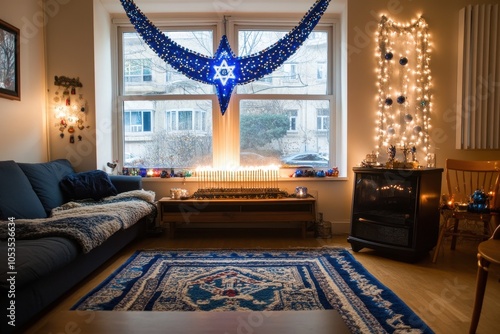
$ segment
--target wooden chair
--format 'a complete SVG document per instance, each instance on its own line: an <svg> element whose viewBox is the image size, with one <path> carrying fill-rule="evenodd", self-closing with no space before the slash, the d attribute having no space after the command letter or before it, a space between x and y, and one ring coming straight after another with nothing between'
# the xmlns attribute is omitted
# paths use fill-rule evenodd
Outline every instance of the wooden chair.
<svg viewBox="0 0 500 334"><path fill-rule="evenodd" d="M477 256L478 260L478 267L476 283L476 291L473 312L469 333L471 334L475 333L479 322L484 297L488 274L488 270L490 263L500 264L500 226L498 226L489 240L480 243L478 247L478 252Z"/></svg>
<svg viewBox="0 0 500 334"><path fill-rule="evenodd" d="M470 237L479 238L483 241L489 238L496 225L494 216L498 214L498 208L500 208L500 196L497 196L499 190L500 174L500 160L494 161L468 161L451 159L447 159L445 174L447 187L446 202L441 210L443 219L440 230L432 261L436 262L444 238L448 236L452 236L451 245L451 249L455 250L457 237ZM490 212L468 212L466 206L470 202L471 196L478 189L483 191L489 195L489 202ZM457 203L465 203L465 209L460 210Z"/></svg>

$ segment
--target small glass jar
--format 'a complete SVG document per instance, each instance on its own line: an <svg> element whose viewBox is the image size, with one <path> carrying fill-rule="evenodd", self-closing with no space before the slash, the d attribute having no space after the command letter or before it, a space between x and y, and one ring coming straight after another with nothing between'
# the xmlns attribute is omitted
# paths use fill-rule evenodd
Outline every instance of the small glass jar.
<svg viewBox="0 0 500 334"><path fill-rule="evenodd" d="M306 198L308 195L307 191L307 187L299 186L295 188L295 194L297 198Z"/></svg>

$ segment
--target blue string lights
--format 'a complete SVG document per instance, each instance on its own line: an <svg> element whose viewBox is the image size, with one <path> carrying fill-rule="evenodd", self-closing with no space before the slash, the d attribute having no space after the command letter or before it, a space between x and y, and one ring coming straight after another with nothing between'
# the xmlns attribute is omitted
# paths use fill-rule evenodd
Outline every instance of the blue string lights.
<svg viewBox="0 0 500 334"><path fill-rule="evenodd" d="M127 15L138 33L147 45L163 60L169 64L175 69L191 79L215 86L222 115L227 110L232 93L236 85L243 85L262 78L276 70L299 49L317 24L328 7L330 0L317 0L305 15L297 26L274 44L259 52L245 57L237 57L232 50L226 35L222 36L218 49L213 57L206 56L185 48L169 38L145 16L132 0L120 0Z"/></svg>

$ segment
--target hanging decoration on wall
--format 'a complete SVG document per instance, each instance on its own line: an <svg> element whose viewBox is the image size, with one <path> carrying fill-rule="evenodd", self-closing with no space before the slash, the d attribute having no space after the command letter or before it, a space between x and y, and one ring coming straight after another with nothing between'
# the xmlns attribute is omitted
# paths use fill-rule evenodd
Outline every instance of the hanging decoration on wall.
<svg viewBox="0 0 500 334"><path fill-rule="evenodd" d="M281 66L285 61L295 53L307 38L319 21L329 4L330 0L317 0L305 15L297 26L274 44L258 53L243 57L237 57L231 49L226 35L222 36L218 49L213 57L206 56L185 48L170 39L145 16L132 0L120 0L131 22L146 44L163 60L169 64L175 69L190 78L206 84L210 84L215 86L222 115L227 110L232 93L236 85L243 85L259 79L271 73Z"/></svg>
<svg viewBox="0 0 500 334"><path fill-rule="evenodd" d="M87 118L87 101L83 98L83 94L76 92L83 87L79 79L80 78L71 78L64 76L55 76L54 85L58 87L53 98L55 116L58 121L55 125L59 129L60 133L59 135L61 139L65 138L65 132L69 133L69 142L73 144L76 136L76 140L80 141L84 138L81 134L75 135L79 132L89 127L85 125Z"/></svg>
<svg viewBox="0 0 500 334"><path fill-rule="evenodd" d="M415 166L419 156L426 161L431 149L429 138L429 131L431 127L431 101L430 46L428 26L423 17L406 24L395 22L385 16L381 16L376 37L377 46L376 55L378 66L378 89L377 130L377 154L384 153L393 154L394 146L403 153L404 159L401 167ZM413 161L408 161L408 155L410 149Z"/></svg>

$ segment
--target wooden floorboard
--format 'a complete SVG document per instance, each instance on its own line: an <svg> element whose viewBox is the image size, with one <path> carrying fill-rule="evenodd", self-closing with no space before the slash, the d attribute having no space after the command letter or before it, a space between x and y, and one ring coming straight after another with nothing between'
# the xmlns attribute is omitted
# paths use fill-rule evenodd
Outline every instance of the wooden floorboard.
<svg viewBox="0 0 500 334"><path fill-rule="evenodd" d="M445 243L436 263L432 263L431 254L416 263L407 263L384 257L368 248L352 254L371 273L396 294L437 333L468 333L473 304L477 263L476 258L477 243L466 240L459 242L455 251L449 250L449 241ZM72 328L75 319L81 319L81 315L68 311L77 301L114 271L137 249L256 249L334 246L350 249L350 245L346 242L347 235L337 235L329 239L319 239L312 236L303 239L297 229L183 229L179 228L175 239L168 239L167 233L153 237L142 239L128 246L116 256L75 288L23 332L28 333L101 333L105 323L119 324L125 328L133 328L147 322L147 315L130 312L123 312L119 315L113 314L119 312L99 312L98 321L91 321L83 327ZM477 333L500 333L500 267L491 266L482 313ZM203 321L189 321L189 333L207 333L207 323L213 322L222 325L217 327L218 333L237 333L238 328L237 317L225 323L207 315ZM273 323L275 333L287 333L286 329L294 329L298 326L284 318ZM332 324L321 314L315 314L308 317L297 318L306 325L315 321L328 328ZM149 332L147 327L141 333L155 333L153 329L163 328L165 333L185 333L167 330L165 320L152 321ZM266 333L264 327L256 328L252 327L251 333ZM304 333L315 333L311 329ZM182 321L176 325L182 327Z"/></svg>

